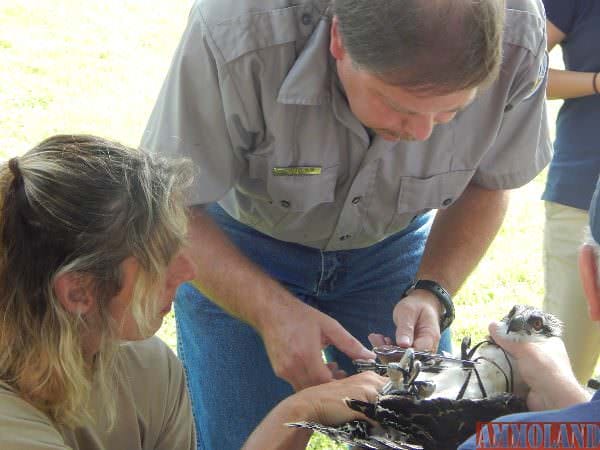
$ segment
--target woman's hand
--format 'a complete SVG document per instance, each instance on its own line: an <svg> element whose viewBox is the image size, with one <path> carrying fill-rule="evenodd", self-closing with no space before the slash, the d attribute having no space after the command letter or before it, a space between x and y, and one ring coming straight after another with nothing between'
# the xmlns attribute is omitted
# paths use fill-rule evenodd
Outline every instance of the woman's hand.
<svg viewBox="0 0 600 450"><path fill-rule="evenodd" d="M325 384L305 389L284 401L289 401L301 405L302 413L301 417L290 419L295 421L300 420L313 421L328 425L337 425L352 420L365 418L361 413L351 410L344 402L344 398L351 398L373 403L387 379L372 372L366 372Z"/></svg>
<svg viewBox="0 0 600 450"><path fill-rule="evenodd" d="M286 427L285 423L291 422L308 421L318 422L325 425L338 425L348 421L365 418L362 414L347 407L344 398L352 398L364 401L374 401L385 383L386 379L372 372L366 372L360 374L305 389L289 397L274 408L252 434L244 446L245 450L305 449L311 434L308 430Z"/></svg>

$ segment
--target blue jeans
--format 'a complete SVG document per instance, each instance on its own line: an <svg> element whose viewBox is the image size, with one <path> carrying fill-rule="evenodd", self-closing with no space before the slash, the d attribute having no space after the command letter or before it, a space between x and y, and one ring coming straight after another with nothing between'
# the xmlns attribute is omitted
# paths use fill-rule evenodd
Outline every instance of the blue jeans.
<svg viewBox="0 0 600 450"><path fill-rule="evenodd" d="M246 256L287 287L296 297L336 319L347 330L369 348L367 337L372 331L393 337L395 329L392 319L392 310L415 275L419 265L432 219L430 214L419 216L404 230L371 247L355 250L327 252L274 239L234 220L217 205L211 205L206 211ZM208 450L238 450L263 417L281 400L293 393L291 386L274 375L260 336L249 326L233 318L198 292L192 284L184 284L178 289L175 305L179 355L185 366L198 434L198 448ZM334 360L349 373L354 372L350 359L333 348L328 348L325 352L328 360ZM450 335L445 331L439 349L450 350Z"/></svg>

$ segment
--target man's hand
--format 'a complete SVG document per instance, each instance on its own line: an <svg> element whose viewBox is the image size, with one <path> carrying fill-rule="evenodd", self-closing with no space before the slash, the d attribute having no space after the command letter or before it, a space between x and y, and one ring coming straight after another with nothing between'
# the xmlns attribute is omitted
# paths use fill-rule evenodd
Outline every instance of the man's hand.
<svg viewBox="0 0 600 450"><path fill-rule="evenodd" d="M482 257L499 229L508 205L509 195L507 191L499 190L490 190L479 186L472 181L457 200L448 208L438 210L429 234L419 269L414 278L424 280L434 280L446 289L451 295L455 294ZM397 327L396 340L400 347L413 346L419 350L436 351L438 346L440 333L439 326L442 310L442 306L434 295L427 291L415 290L395 307L393 317Z"/></svg>
<svg viewBox="0 0 600 450"><path fill-rule="evenodd" d="M516 362L516 369L530 389L527 399L528 408L533 411L562 408L589 400L587 395L574 376L564 344L560 338L554 337L538 342L518 342L507 337L504 333L500 332L500 323L494 322L489 325L490 335L494 341L510 354Z"/></svg>
<svg viewBox="0 0 600 450"><path fill-rule="evenodd" d="M393 319L396 326L396 342L399 347L413 347L417 350L422 351L436 351L440 338L440 321L442 313L442 306L437 298L431 293L425 290L417 289L397 303L393 311Z"/></svg>
<svg viewBox="0 0 600 450"><path fill-rule="evenodd" d="M364 347L335 320L306 305L296 298L280 284L246 258L201 208L193 208L190 220L190 244L195 251L199 273L196 283L204 294L230 314L249 324L262 336L272 367L277 375L287 381L297 390L344 376L343 372L323 362L321 351L326 345L333 345L352 359L371 359L376 356Z"/></svg>
<svg viewBox="0 0 600 450"><path fill-rule="evenodd" d="M331 344L352 359L374 359L375 355L367 349L335 320L328 316L294 298L283 299L266 314L260 324L258 330L262 337L273 369L277 376L289 382L296 391L343 377L345 373L330 365L326 365L323 360L321 350Z"/></svg>

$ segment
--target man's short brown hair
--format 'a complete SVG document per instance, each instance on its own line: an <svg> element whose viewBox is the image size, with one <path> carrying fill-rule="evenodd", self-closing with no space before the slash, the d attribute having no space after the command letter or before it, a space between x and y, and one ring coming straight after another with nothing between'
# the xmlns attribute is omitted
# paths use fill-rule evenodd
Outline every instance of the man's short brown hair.
<svg viewBox="0 0 600 450"><path fill-rule="evenodd" d="M385 82L404 87L414 92L425 91L443 94L476 87L489 83L497 77L501 63L502 36L505 4L503 0L333 0L333 13L337 18L344 48L358 67L376 75Z"/></svg>

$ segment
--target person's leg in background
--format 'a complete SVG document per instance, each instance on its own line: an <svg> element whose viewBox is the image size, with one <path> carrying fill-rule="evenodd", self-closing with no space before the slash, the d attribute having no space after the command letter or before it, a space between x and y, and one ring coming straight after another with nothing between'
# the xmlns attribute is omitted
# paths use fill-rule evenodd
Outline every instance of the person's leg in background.
<svg viewBox="0 0 600 450"><path fill-rule="evenodd" d="M370 349L367 337L370 333L379 333L395 339L395 326L392 320L393 309L415 277L419 266L431 225L433 214L427 214L416 218L406 230L396 234L377 244L364 249L323 253L324 276L315 299L320 310L328 314L337 320L354 336ZM334 360L349 373L353 372L353 365L349 359L334 348L327 348L326 353L328 360ZM451 351L451 333L447 329L442 335L438 351Z"/></svg>
<svg viewBox="0 0 600 450"><path fill-rule="evenodd" d="M578 270L577 255L583 241L583 231L588 222L587 211L552 202L545 202L546 217L544 239L544 264L545 286L544 310L554 314L564 322L563 337L576 377L584 385L593 374L598 358L600 347L600 329L589 319L586 299L582 288Z"/></svg>

